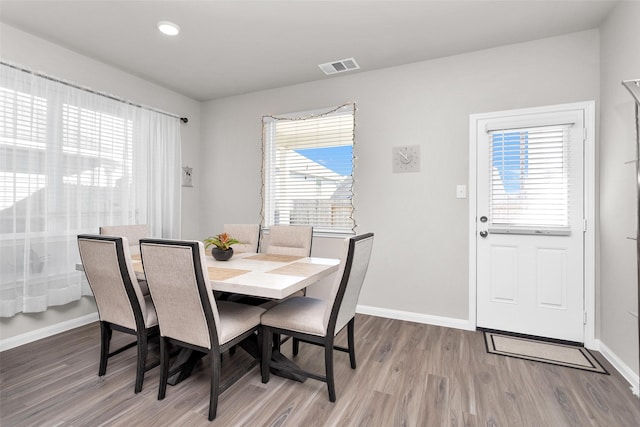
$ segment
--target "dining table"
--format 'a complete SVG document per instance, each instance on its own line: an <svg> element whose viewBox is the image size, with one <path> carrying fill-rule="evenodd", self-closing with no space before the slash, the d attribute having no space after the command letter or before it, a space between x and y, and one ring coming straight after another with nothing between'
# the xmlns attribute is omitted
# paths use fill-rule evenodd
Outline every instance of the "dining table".
<svg viewBox="0 0 640 427"><path fill-rule="evenodd" d="M311 257L264 253L235 253L232 258L226 261L215 260L209 253L206 257L206 269L212 290L224 294L237 294L269 300L281 300L338 271L340 260L331 258ZM179 353L173 366L184 365L180 371L170 377L168 383L174 385L188 377L202 355L192 351L184 351ZM261 356L256 338L241 342L240 346L258 361ZM132 265L138 280L145 280L144 269L140 254L132 254ZM271 357L282 363L293 363L275 348ZM295 374L277 372L273 373L302 382L306 379ZM82 271L82 264L77 264L76 269Z"/></svg>
<svg viewBox="0 0 640 427"><path fill-rule="evenodd" d="M238 253L225 262L214 259L210 254L206 256L206 268L212 290L225 293L230 293L277 300L285 298L331 274L337 271L340 260L329 258L310 257L263 253ZM133 254L132 259L134 269L139 280L145 280L143 265L139 254Z"/></svg>

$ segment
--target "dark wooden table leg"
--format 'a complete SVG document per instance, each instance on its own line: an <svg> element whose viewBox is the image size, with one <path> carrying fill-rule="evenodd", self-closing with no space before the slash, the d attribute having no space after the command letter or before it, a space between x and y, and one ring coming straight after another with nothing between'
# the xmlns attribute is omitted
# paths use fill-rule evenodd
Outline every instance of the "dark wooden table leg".
<svg viewBox="0 0 640 427"><path fill-rule="evenodd" d="M175 385L190 376L196 364L205 354L191 349L182 348L169 371L182 364L182 369L173 375L168 380L168 384ZM257 360L260 360L261 355L256 335L253 335L239 343L240 347ZM284 371L273 368L270 371L275 375L301 382L305 382L307 377L293 373L294 372ZM295 363L286 357L278 350L273 350L272 355L272 359L278 363L294 367L298 367Z"/></svg>
<svg viewBox="0 0 640 427"><path fill-rule="evenodd" d="M303 383L307 380L307 377L288 371L284 371L273 368L272 367L271 372L275 375L294 380ZM273 360L280 364L293 367L294 368L299 368L296 364L285 356L278 350L273 349L272 354L272 360Z"/></svg>
<svg viewBox="0 0 640 427"><path fill-rule="evenodd" d="M172 365L172 367L176 367L182 365L182 369L173 375L168 380L168 384L173 385L177 384L189 376L192 372L196 364L205 354L201 352L190 349L183 348L178 355L177 358ZM172 369L170 366L170 372Z"/></svg>
<svg viewBox="0 0 640 427"><path fill-rule="evenodd" d="M257 335L250 336L239 344L243 349L257 360L260 360L261 356L257 339ZM307 377L296 374L292 372L279 370L272 367L271 371L273 374L300 382L306 382ZM296 367L295 363L286 357L278 350L274 349L272 352L272 360L285 365Z"/></svg>

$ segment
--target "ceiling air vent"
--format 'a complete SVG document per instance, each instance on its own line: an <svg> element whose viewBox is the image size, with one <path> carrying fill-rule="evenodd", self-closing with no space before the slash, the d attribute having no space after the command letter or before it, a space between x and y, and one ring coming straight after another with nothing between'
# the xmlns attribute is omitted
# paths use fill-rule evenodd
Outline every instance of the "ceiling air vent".
<svg viewBox="0 0 640 427"><path fill-rule="evenodd" d="M341 60L322 64L318 65L322 71L327 75L343 72L349 71L356 70L360 68L354 58L349 58Z"/></svg>

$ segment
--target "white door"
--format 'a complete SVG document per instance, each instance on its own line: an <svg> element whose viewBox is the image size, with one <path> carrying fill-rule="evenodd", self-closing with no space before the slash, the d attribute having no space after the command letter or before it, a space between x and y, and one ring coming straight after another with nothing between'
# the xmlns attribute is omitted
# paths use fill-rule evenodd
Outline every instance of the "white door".
<svg viewBox="0 0 640 427"><path fill-rule="evenodd" d="M517 111L499 113L476 121L476 258L476 323L478 327L579 342L584 342L584 197L583 193L584 145L584 109L566 110L559 106L524 114Z"/></svg>

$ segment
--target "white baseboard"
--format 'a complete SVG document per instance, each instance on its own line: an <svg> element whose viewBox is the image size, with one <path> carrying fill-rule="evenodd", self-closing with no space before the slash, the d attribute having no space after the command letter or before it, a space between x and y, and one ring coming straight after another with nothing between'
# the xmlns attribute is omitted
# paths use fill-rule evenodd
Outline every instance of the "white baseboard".
<svg viewBox="0 0 640 427"><path fill-rule="evenodd" d="M0 340L0 352L7 350L29 343L69 330L94 322L99 320L97 311L77 318L54 324L49 326L12 337Z"/></svg>
<svg viewBox="0 0 640 427"><path fill-rule="evenodd" d="M468 320L428 315L420 313L416 313L370 306L358 305L356 311L362 314L420 323L466 330L475 330L475 325L472 325ZM640 397L640 377L613 352L604 344L600 340L596 339L593 343L593 349L600 352L629 383L633 394Z"/></svg>
<svg viewBox="0 0 640 427"><path fill-rule="evenodd" d="M599 340L595 340L597 346L596 350L600 352L629 383L633 394L640 397L640 377L611 350L603 343Z"/></svg>
<svg viewBox="0 0 640 427"><path fill-rule="evenodd" d="M413 322L466 330L475 330L468 320L430 315L362 305L357 305L357 313ZM0 352L7 350L32 342L94 322L99 320L96 312L23 334L8 338L0 341ZM628 382L634 394L640 397L640 377L601 341L596 339L594 349L600 352Z"/></svg>
<svg viewBox="0 0 640 427"><path fill-rule="evenodd" d="M361 305L357 305L356 312L369 315L413 322L466 330L475 330L468 320L453 318L429 315L421 313L417 313L390 309Z"/></svg>

